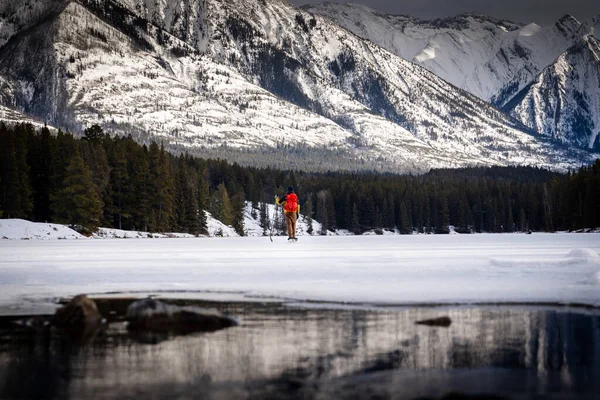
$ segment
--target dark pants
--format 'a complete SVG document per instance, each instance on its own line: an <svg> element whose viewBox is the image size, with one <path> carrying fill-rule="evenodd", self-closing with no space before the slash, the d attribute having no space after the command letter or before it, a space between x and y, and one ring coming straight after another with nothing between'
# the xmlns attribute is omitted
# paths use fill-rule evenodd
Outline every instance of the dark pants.
<svg viewBox="0 0 600 400"><path fill-rule="evenodd" d="M287 229L288 237L293 238L295 238L296 234L297 214L294 212L285 212L285 216Z"/></svg>

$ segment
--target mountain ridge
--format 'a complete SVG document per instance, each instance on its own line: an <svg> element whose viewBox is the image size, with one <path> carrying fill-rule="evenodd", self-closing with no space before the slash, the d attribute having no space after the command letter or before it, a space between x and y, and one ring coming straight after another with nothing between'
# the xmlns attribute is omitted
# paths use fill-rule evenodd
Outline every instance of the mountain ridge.
<svg viewBox="0 0 600 400"><path fill-rule="evenodd" d="M564 149L525 133L522 123L427 71L319 17L314 17L284 2L244 0L235 4L217 0L162 1L152 24L127 7L143 4L135 1L83 0L53 2L67 7L46 29L33 32L20 31L0 48L0 84L3 104L77 132L88 124L98 123L113 133L132 134L140 140L157 138L187 149L227 146L242 149L287 145L337 149L364 160L383 160L403 171L420 167L526 163L566 167L592 158L585 152L565 153ZM119 7L126 7L128 18L119 18ZM201 22L188 12L193 9L203 16ZM160 17L173 31L164 31ZM182 21L194 21L192 28Z"/></svg>
<svg viewBox="0 0 600 400"><path fill-rule="evenodd" d="M548 67L553 64L567 51L586 36L594 33L599 17L583 23L567 13L551 27L542 27L536 24L516 24L492 18L474 18L472 13L441 19L448 23L440 24L437 20L425 21L413 18L401 18L397 24L397 17L383 14L367 7L354 4L330 4L306 6L306 10L329 18L352 31L359 36L377 43L403 58L410 60L437 74L455 85L489 102L506 111L512 112L511 108ZM532 119L545 119L550 117L543 115L545 107L530 108L530 115L511 113L531 129L555 140L585 148L591 148L587 142L593 143L595 137L591 133L588 141L580 138L572 140L576 135L552 135L538 124L532 123ZM586 97L595 97L600 90L593 86L590 93L586 93Z"/></svg>

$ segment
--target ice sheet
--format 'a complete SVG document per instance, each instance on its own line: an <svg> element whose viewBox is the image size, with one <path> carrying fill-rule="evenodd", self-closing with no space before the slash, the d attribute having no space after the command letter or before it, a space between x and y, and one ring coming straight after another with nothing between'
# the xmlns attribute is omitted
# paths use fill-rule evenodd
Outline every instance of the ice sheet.
<svg viewBox="0 0 600 400"><path fill-rule="evenodd" d="M365 304L417 304L509 302L577 303L600 306L600 234L517 234L489 235L435 235L396 236L302 237L298 243L288 243L284 237L275 237L273 243L267 238L210 238L143 240L0 241L0 310L21 310L47 305L56 297L87 293L130 292L179 292L188 297L230 293L236 297L257 297Z"/></svg>

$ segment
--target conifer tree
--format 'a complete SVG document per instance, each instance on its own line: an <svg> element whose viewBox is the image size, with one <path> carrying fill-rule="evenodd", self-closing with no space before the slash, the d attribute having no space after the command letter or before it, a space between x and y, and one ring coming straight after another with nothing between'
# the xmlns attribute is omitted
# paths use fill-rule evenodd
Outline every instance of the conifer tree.
<svg viewBox="0 0 600 400"><path fill-rule="evenodd" d="M302 208L301 208L303 215L305 215L308 227L307 228L307 233L311 236L314 232L313 219L313 205L312 200L310 195L309 195L307 200Z"/></svg>
<svg viewBox="0 0 600 400"><path fill-rule="evenodd" d="M231 226L233 223L233 211L232 206L227 189L223 183L220 183L213 195L214 215L217 219L227 226Z"/></svg>
<svg viewBox="0 0 600 400"><path fill-rule="evenodd" d="M127 207L134 229L139 229L145 231L151 230L151 198L153 195L152 179L150 171L149 162L148 151L145 145L144 146L129 150L128 165L129 184L130 186L129 194L126 198ZM162 231L167 231L168 228Z"/></svg>
<svg viewBox="0 0 600 400"><path fill-rule="evenodd" d="M196 171L188 166L180 166L180 183L182 195L183 197L181 206L183 218L181 225L185 232L195 235L199 234L201 229L200 224L200 214L198 204L198 177Z"/></svg>
<svg viewBox="0 0 600 400"><path fill-rule="evenodd" d="M209 185L206 177L205 179L205 174L204 170L198 174L198 188L197 195L198 219L198 234L208 235L208 230L207 217L205 211L208 210Z"/></svg>
<svg viewBox="0 0 600 400"><path fill-rule="evenodd" d="M30 145L28 156L28 162L31 168L31 177L33 200L34 209L33 210L33 217L35 221L46 222L51 220L50 203L50 196L52 189L52 178L55 173L54 162L55 155L54 144L54 140L48 128L44 126L39 133L34 138Z"/></svg>
<svg viewBox="0 0 600 400"><path fill-rule="evenodd" d="M243 190L234 194L231 201L232 209L232 225L237 233L241 236L245 236L244 218L245 212L245 196Z"/></svg>
<svg viewBox="0 0 600 400"><path fill-rule="evenodd" d="M330 217L329 212L330 208L328 204L329 200L329 195L326 190L322 190L317 193L317 217L321 222L322 225L320 235L326 235L328 230L330 229Z"/></svg>
<svg viewBox="0 0 600 400"><path fill-rule="evenodd" d="M506 230L508 232L514 232L515 228L515 224L512 209L512 208L509 204L508 209L507 225Z"/></svg>
<svg viewBox="0 0 600 400"><path fill-rule="evenodd" d="M175 184L172 168L171 156L166 153L164 147L159 148L157 144L153 142L150 147L149 154L151 182L150 186L154 194L151 206L152 212L152 217L151 221L154 230L160 232L167 232L172 230L174 218Z"/></svg>
<svg viewBox="0 0 600 400"><path fill-rule="evenodd" d="M8 130L4 123L0 122L0 208L3 208L5 218L19 218L21 214L20 209L20 203L21 201L19 189L19 173L13 132Z"/></svg>
<svg viewBox="0 0 600 400"><path fill-rule="evenodd" d="M270 221L267 210L267 206L265 202L264 201L260 203L260 225L263 229L263 236L267 236L269 232L270 226Z"/></svg>
<svg viewBox="0 0 600 400"><path fill-rule="evenodd" d="M357 203L353 203L352 210L352 214L351 229L352 233L357 234L355 235L361 234L360 219L358 208L356 204Z"/></svg>
<svg viewBox="0 0 600 400"><path fill-rule="evenodd" d="M78 150L71 158L65 172L65 177L62 183L62 186L52 198L52 206L55 222L76 226L81 226L90 232L95 230L99 225L103 205L93 182L89 169L85 166L81 157Z"/></svg>
<svg viewBox="0 0 600 400"><path fill-rule="evenodd" d="M448 202L446 196L441 192L437 200L435 228L435 234L449 234L449 215Z"/></svg>
<svg viewBox="0 0 600 400"><path fill-rule="evenodd" d="M115 144L111 156L112 168L110 178L110 186L112 190L111 203L109 211L112 215L112 219L118 229L123 229L123 223L127 221L130 217L126 209L126 194L128 189L129 177L125 152L125 144L123 140L118 140Z"/></svg>
<svg viewBox="0 0 600 400"><path fill-rule="evenodd" d="M32 140L35 133L34 128L31 124L21 124L16 126L15 146L18 175L18 190L20 199L19 212L19 218L29 219L33 219L33 204L30 171L30 166L27 160L28 144L30 137Z"/></svg>
<svg viewBox="0 0 600 400"><path fill-rule="evenodd" d="M412 232L410 219L408 215L407 206L406 201L401 201L400 206L400 223L399 227L398 227L401 234L411 234Z"/></svg>

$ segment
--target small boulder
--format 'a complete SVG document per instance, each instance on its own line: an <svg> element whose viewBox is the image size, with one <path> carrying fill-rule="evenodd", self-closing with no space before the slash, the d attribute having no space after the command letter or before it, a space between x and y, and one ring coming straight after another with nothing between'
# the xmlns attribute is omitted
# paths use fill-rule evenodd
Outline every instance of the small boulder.
<svg viewBox="0 0 600 400"><path fill-rule="evenodd" d="M196 307L180 307L164 303L154 299L149 298L133 302L128 308L126 316L128 323L128 329L135 331L164 332L171 332L177 334L185 334L197 332L210 332L238 325L238 323L236 319L224 315L215 310L204 309Z"/></svg>
<svg viewBox="0 0 600 400"><path fill-rule="evenodd" d="M416 322L416 324L421 325L436 327L442 327L447 328L452 324L452 320L449 317L446 316L432 319L424 320Z"/></svg>
<svg viewBox="0 0 600 400"><path fill-rule="evenodd" d="M56 327L71 330L83 330L89 328L89 327L100 326L102 322L102 317L94 301L89 298L85 295L77 295L70 302L56 311L53 322Z"/></svg>
<svg viewBox="0 0 600 400"><path fill-rule="evenodd" d="M53 325L68 337L71 343L82 345L89 343L105 328L103 319L94 301L90 299L85 295L78 295L63 307L57 310L52 321Z"/></svg>

